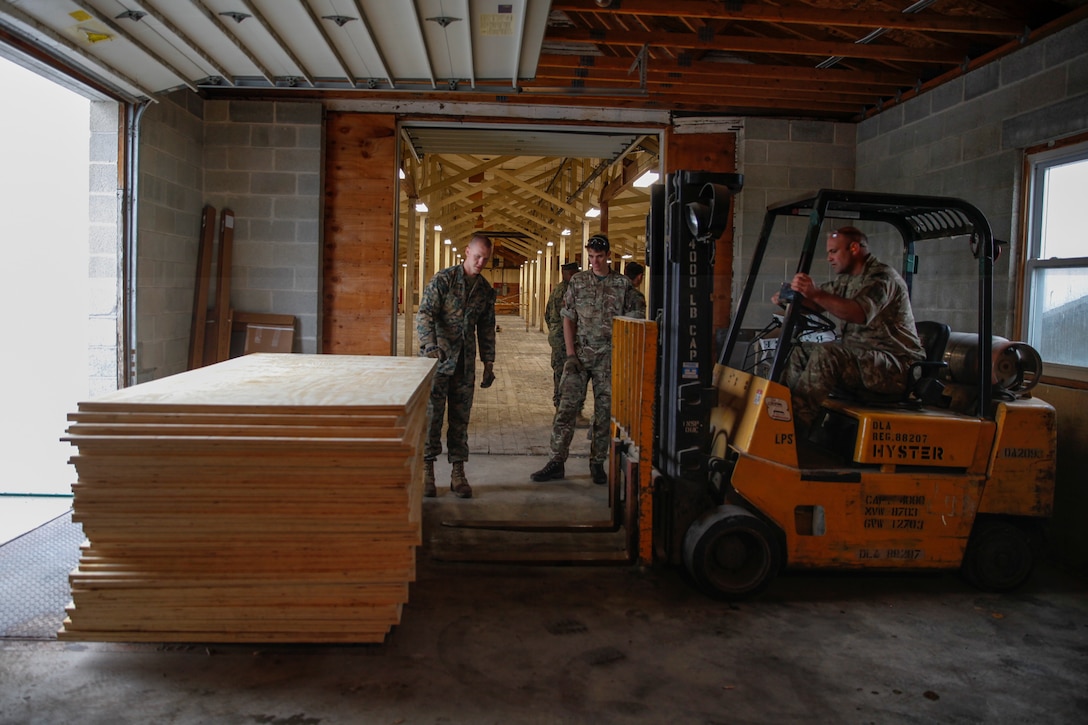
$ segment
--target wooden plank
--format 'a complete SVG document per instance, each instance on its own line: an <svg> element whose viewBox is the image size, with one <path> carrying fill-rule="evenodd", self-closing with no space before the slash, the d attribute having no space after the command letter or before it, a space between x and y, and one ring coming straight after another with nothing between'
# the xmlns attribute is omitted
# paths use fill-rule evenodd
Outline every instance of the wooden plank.
<svg viewBox="0 0 1088 725"><path fill-rule="evenodd" d="M378 642L397 624L416 572L415 551L422 541L422 496L420 456L433 361L418 358L253 354L119 391L80 404L65 439L76 446L73 515L87 537L77 567L70 575L72 598L60 639L104 641L327 642Z"/></svg>
<svg viewBox="0 0 1088 725"><path fill-rule="evenodd" d="M79 411L105 411L136 408L143 412L163 412L274 413L290 410L294 413L327 415L334 412L361 413L363 408L370 415L380 413L399 414L412 405L416 396L430 393L420 387L424 377L428 382L436 362L430 358L255 354L122 389L79 403Z"/></svg>
<svg viewBox="0 0 1088 725"><path fill-rule="evenodd" d="M233 238L235 219L232 210L224 209L220 216L215 315L216 338L215 361L223 361L229 359L231 322L231 311L230 301L233 248Z"/></svg>
<svg viewBox="0 0 1088 725"><path fill-rule="evenodd" d="M204 364L204 347L207 321L208 303L215 232L216 228L215 224L216 212L214 207L206 204L203 213L200 239L198 249L196 279L195 281L188 362L188 369L199 367Z"/></svg>

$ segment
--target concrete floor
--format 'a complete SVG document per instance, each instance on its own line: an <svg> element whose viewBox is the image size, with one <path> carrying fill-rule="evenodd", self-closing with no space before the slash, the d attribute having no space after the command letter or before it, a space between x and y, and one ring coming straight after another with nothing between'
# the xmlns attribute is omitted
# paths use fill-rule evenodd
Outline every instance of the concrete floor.
<svg viewBox="0 0 1088 725"><path fill-rule="evenodd" d="M1087 583L1044 563L1024 588L1010 595L980 594L953 575L784 574L757 600L727 604L704 598L675 569L620 567L545 567L451 563L441 557L531 550L540 547L606 550L619 544L613 535L550 536L484 533L442 526L443 521L484 518L599 519L606 514L605 490L589 483L584 447L568 466L570 481L534 484L527 477L546 460L543 449L517 450L516 435L546 447L546 425L531 419L547 365L544 335L504 324L495 398L477 397L482 425L474 427L474 447L487 444L487 455L474 454L466 469L477 494L470 500L457 499L444 488L424 506L424 537L417 577L401 622L382 645L336 646L134 645L0 639L0 724L13 723L697 723L855 722L860 723L1082 723L1088 721L1088 594ZM439 462L439 483L448 481L449 465ZM511 433L522 416L529 432Z"/></svg>

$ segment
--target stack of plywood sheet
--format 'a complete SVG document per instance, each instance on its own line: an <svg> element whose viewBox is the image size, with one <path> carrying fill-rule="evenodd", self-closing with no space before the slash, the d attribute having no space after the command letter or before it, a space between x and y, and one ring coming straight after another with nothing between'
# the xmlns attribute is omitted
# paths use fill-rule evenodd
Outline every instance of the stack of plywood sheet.
<svg viewBox="0 0 1088 725"><path fill-rule="evenodd" d="M421 542L421 453L433 359L352 356L253 354L112 393L79 405L65 437L75 446L74 515L87 537L77 569L70 574L72 600L60 639L106 641L288 642L379 642L398 621L415 571L415 549Z"/></svg>

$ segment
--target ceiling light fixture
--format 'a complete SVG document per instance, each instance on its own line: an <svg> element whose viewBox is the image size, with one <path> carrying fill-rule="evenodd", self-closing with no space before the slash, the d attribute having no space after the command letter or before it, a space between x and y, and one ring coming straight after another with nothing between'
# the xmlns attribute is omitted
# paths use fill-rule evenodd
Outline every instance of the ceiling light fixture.
<svg viewBox="0 0 1088 725"><path fill-rule="evenodd" d="M586 211L584 215L587 218L598 218L601 214L601 209L594 207Z"/></svg>
<svg viewBox="0 0 1088 725"><path fill-rule="evenodd" d="M652 170L647 170L633 182L633 186L640 188L646 188L659 180L660 176L656 171Z"/></svg>
<svg viewBox="0 0 1088 725"><path fill-rule="evenodd" d="M322 18L334 22L339 27L343 27L347 23L358 19L354 17L341 15L331 15L327 16L322 16Z"/></svg>
<svg viewBox="0 0 1088 725"><path fill-rule="evenodd" d="M430 210L425 203L420 201L415 204L415 211L418 213L426 213Z"/></svg>
<svg viewBox="0 0 1088 725"><path fill-rule="evenodd" d="M443 229L442 225L440 224L435 224L433 228L435 232L436 231L442 231Z"/></svg>
<svg viewBox="0 0 1088 725"><path fill-rule="evenodd" d="M564 228L561 232L561 236L571 236L572 232L569 228Z"/></svg>

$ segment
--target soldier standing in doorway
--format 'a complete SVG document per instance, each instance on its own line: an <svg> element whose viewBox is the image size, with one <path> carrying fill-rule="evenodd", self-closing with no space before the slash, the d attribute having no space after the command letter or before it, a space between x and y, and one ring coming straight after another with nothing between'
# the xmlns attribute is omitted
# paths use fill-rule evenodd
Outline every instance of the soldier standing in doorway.
<svg viewBox="0 0 1088 725"><path fill-rule="evenodd" d="M624 315L645 318L645 302L641 304L629 280L609 266L610 244L606 236L598 234L588 240L586 250L589 269L575 274L568 283L562 311L566 357L560 388L560 403L554 419L551 440L552 459L540 470L530 475L531 479L538 482L565 478L565 465L578 413L584 402L589 381L593 381L594 401L590 471L595 484L607 484L604 464L608 457L608 447L611 392L611 360L612 318Z"/></svg>
<svg viewBox="0 0 1088 725"><path fill-rule="evenodd" d="M424 450L424 495L433 498L436 494L434 463L442 448L440 437L448 408L447 455L452 464L451 491L460 498L470 498L473 492L464 472L464 462L469 458L468 429L474 394L477 339L479 343L479 357L485 365L480 387L487 388L496 380L493 369L496 354L495 319L496 294L490 283L481 273L492 255L492 242L485 236L476 234L465 248L465 258L462 264L444 269L435 274L422 293L417 319L417 332L421 355L439 360L428 404L428 435Z"/></svg>

